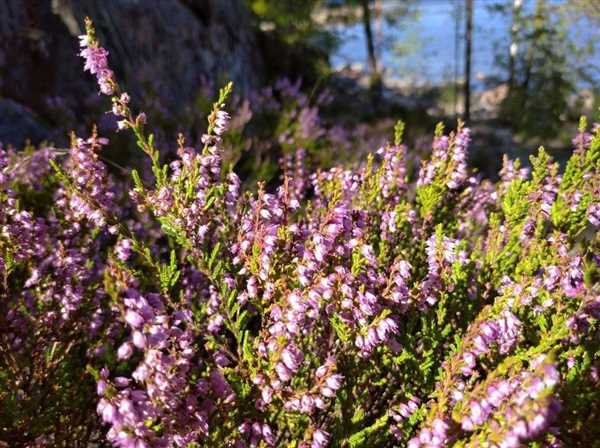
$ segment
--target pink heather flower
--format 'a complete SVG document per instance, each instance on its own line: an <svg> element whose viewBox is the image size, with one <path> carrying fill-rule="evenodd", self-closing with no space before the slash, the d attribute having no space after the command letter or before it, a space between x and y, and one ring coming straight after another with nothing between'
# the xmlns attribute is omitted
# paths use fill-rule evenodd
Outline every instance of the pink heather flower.
<svg viewBox="0 0 600 448"><path fill-rule="evenodd" d="M217 314L210 318L207 328L207 330L211 333L215 333L219 331L224 321L224 318L219 314Z"/></svg>
<svg viewBox="0 0 600 448"><path fill-rule="evenodd" d="M326 447L329 440L330 434L321 429L317 429L313 434L311 448L322 448Z"/></svg>
<svg viewBox="0 0 600 448"><path fill-rule="evenodd" d="M127 342L120 346L117 352L117 355L118 359L127 359L132 356L133 351L131 343Z"/></svg>
<svg viewBox="0 0 600 448"><path fill-rule="evenodd" d="M102 395L103 395L107 387L107 382L102 379L100 379L97 383L97 394L101 396Z"/></svg>
<svg viewBox="0 0 600 448"><path fill-rule="evenodd" d="M560 278L561 273L560 269L556 266L548 266L545 270L544 280L544 284L545 288L549 290L553 290L558 283Z"/></svg>
<svg viewBox="0 0 600 448"><path fill-rule="evenodd" d="M226 132L230 119L230 115L226 112L222 110L217 110L216 115L214 126L214 133L218 136L222 136Z"/></svg>
<svg viewBox="0 0 600 448"><path fill-rule="evenodd" d="M270 386L265 386L261 391L261 396L263 400L266 404L270 404L272 400L273 390Z"/></svg>
<svg viewBox="0 0 600 448"><path fill-rule="evenodd" d="M581 257L576 257L571 260L569 264L569 268L563 274L561 281L561 285L564 292L567 296L571 297L575 297L583 290L584 284L583 272L581 268Z"/></svg>
<svg viewBox="0 0 600 448"><path fill-rule="evenodd" d="M323 365L318 368L317 367L316 374L317 378L320 378L324 376L327 372L329 367L327 365Z"/></svg>
<svg viewBox="0 0 600 448"><path fill-rule="evenodd" d="M300 412L306 413L308 414L312 413L315 407L315 404L314 400L311 396L307 395L303 395L300 401Z"/></svg>
<svg viewBox="0 0 600 448"><path fill-rule="evenodd" d="M321 389L321 393L324 397L331 398L335 396L335 390L334 390L329 387L322 387Z"/></svg>
<svg viewBox="0 0 600 448"><path fill-rule="evenodd" d="M410 439L407 446L409 448L418 448L422 445L421 444L419 437L415 437L411 439Z"/></svg>
<svg viewBox="0 0 600 448"><path fill-rule="evenodd" d="M441 419L437 418L433 421L432 426L433 442L438 445L441 446L445 445L446 440L447 436L447 432L449 427L447 423Z"/></svg>
<svg viewBox="0 0 600 448"><path fill-rule="evenodd" d="M137 330L133 332L132 337L132 341L134 345L140 349L144 349L146 346L146 339L145 335L141 332Z"/></svg>
<svg viewBox="0 0 600 448"><path fill-rule="evenodd" d="M121 118L127 116L127 107L129 103L130 99L129 95L126 93L122 93L119 98L113 98L113 103L112 112L117 118Z"/></svg>
<svg viewBox="0 0 600 448"><path fill-rule="evenodd" d="M108 60L107 62L108 51L90 40L89 36L83 35L79 37L81 50L79 54L85 59L84 70L89 71L92 75L96 75L101 94L102 93L109 96L114 93L113 71L108 68Z"/></svg>
<svg viewBox="0 0 600 448"><path fill-rule="evenodd" d="M135 408L132 401L128 399L124 399L120 402L119 407L119 412L124 415L130 415L134 413L135 412Z"/></svg>
<svg viewBox="0 0 600 448"><path fill-rule="evenodd" d="M127 310L126 314L125 315L125 319L128 324L135 328L139 328L140 327L144 324L144 320L142 316L138 313L132 310Z"/></svg>
<svg viewBox="0 0 600 448"><path fill-rule="evenodd" d="M467 150L470 140L470 128L462 128L460 132L456 135L455 140L454 150L452 154L452 158L454 165L454 169L448 182L447 185L450 189L457 189L464 183L467 178L467 169L466 158Z"/></svg>
<svg viewBox="0 0 600 448"><path fill-rule="evenodd" d="M333 390L337 390L341 387L342 379L343 381L343 376L338 374L335 374L326 379L326 386Z"/></svg>
<svg viewBox="0 0 600 448"><path fill-rule="evenodd" d="M574 150L578 150L579 147L588 148L592 140L592 135L588 132L579 132L572 140L572 142Z"/></svg>
<svg viewBox="0 0 600 448"><path fill-rule="evenodd" d="M124 388L128 386L130 383L130 379L125 377L115 377L114 380L113 379L115 385L120 388Z"/></svg>
<svg viewBox="0 0 600 448"><path fill-rule="evenodd" d="M137 368L132 374L132 376L136 381L141 382L145 381L148 377L150 373L149 370L148 366L145 364L140 364Z"/></svg>
<svg viewBox="0 0 600 448"><path fill-rule="evenodd" d="M297 371L303 359L303 355L298 348L294 346L289 346L291 347L286 347L283 351L281 355L281 359L287 368L293 371Z"/></svg>
<svg viewBox="0 0 600 448"><path fill-rule="evenodd" d="M133 244L130 239L124 239L119 241L115 247L115 252L118 259L124 262L130 257Z"/></svg>
<svg viewBox="0 0 600 448"><path fill-rule="evenodd" d="M258 293L257 282L256 277L250 277L247 284L247 292L249 297L252 298L256 297Z"/></svg>
<svg viewBox="0 0 600 448"><path fill-rule="evenodd" d="M118 412L115 406L111 403L104 399L101 399L99 403L97 408L98 414L101 414L102 420L106 423L111 423L116 420L118 416Z"/></svg>
<svg viewBox="0 0 600 448"><path fill-rule="evenodd" d="M597 227L600 227L600 203L596 203L590 205L587 211L588 215L588 219L591 224Z"/></svg>
<svg viewBox="0 0 600 448"><path fill-rule="evenodd" d="M289 381L291 378L291 372L283 363L279 362L275 365L275 369L280 379L285 382Z"/></svg>
<svg viewBox="0 0 600 448"><path fill-rule="evenodd" d="M267 424L263 424L262 427L262 435L263 439L267 445L272 446L273 446L275 442L275 438L269 425Z"/></svg>

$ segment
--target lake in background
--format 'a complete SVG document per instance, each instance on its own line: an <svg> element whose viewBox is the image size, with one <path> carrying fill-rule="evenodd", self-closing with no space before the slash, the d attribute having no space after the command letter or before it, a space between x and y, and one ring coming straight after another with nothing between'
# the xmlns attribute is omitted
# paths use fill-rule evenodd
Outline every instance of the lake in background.
<svg viewBox="0 0 600 448"><path fill-rule="evenodd" d="M383 44L378 63L384 67L386 77L397 79L416 85L438 84L461 79L463 70L464 0L416 0L409 15L392 24L383 20L379 26ZM491 7L499 2L492 0L474 0L472 72L476 89L484 87L483 79L492 77L507 78L506 70L498 64L498 56L508 54L511 15L494 11ZM336 25L331 27L340 39L340 46L331 58L332 67L339 69L345 66L366 66L366 51L362 23L350 25ZM600 31L597 26L584 19L570 22L567 34L579 47L593 41L593 55L578 63L586 65L594 78L600 82ZM382 0L383 9L389 11L403 0ZM525 14L532 11L535 2L524 0L523 10ZM374 33L377 33L377 24L373 23ZM557 0L549 3L559 4L565 3ZM584 82L581 87L587 87Z"/></svg>

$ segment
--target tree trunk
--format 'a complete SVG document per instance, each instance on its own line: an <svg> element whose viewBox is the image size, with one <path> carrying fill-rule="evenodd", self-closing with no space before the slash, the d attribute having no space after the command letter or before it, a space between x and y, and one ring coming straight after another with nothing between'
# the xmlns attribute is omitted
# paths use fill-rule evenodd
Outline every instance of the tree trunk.
<svg viewBox="0 0 600 448"><path fill-rule="evenodd" d="M454 38L455 36L454 45L454 93L453 103L455 119L458 119L458 115L459 101L461 85L459 81L460 71L460 41L461 37L460 32L460 28L462 20L462 8L460 3L455 3L455 23Z"/></svg>
<svg viewBox="0 0 600 448"><path fill-rule="evenodd" d="M545 0L536 0L536 5L534 19L534 31L528 50L525 64L525 70L523 82L521 86L522 93L521 108L524 109L527 105L529 93L529 86L533 71L534 57L537 50L538 40L543 29L545 18Z"/></svg>
<svg viewBox="0 0 600 448"><path fill-rule="evenodd" d="M370 7L370 0L361 0L363 25L364 29L367 48L368 62L371 79L371 89L375 99L379 97L381 93L381 80L378 68L373 35L371 26Z"/></svg>
<svg viewBox="0 0 600 448"><path fill-rule="evenodd" d="M372 74L377 72L377 65L373 35L371 25L370 10L369 5L371 0L361 0L363 24L367 48L368 62L369 68Z"/></svg>
<svg viewBox="0 0 600 448"><path fill-rule="evenodd" d="M383 9L382 0L374 0L375 24L375 50L376 60L381 60L383 52Z"/></svg>
<svg viewBox="0 0 600 448"><path fill-rule="evenodd" d="M520 26L520 16L522 5L522 0L513 0L511 33L511 40L509 50L509 78L508 83L511 90L513 89L515 81L515 73L516 59L518 52L518 33Z"/></svg>
<svg viewBox="0 0 600 448"><path fill-rule="evenodd" d="M473 0L465 0L466 4L466 21L465 44L465 72L464 95L464 118L465 122L470 122L470 114L471 74L472 39L473 17Z"/></svg>

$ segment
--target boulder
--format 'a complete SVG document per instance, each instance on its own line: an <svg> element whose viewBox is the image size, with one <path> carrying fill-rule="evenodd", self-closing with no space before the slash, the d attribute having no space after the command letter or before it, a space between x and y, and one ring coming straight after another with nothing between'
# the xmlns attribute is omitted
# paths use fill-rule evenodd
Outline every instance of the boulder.
<svg viewBox="0 0 600 448"><path fill-rule="evenodd" d="M5 0L0 5L0 97L10 99L32 110L51 126L58 126L65 114L56 112L57 101L78 119L98 100L97 88L91 75L82 72L82 61L78 54L78 35L83 33L83 18L88 15L94 21L101 42L109 52L109 62L123 86L139 104L153 103L166 113L176 113L194 104L199 94L233 79L237 94L244 94L259 86L263 78L263 64L251 15L241 0Z"/></svg>
<svg viewBox="0 0 600 448"><path fill-rule="evenodd" d="M49 128L43 124L40 118L30 109L12 100L0 98L0 143L17 147L21 147L28 140L35 144L49 136L50 132Z"/></svg>

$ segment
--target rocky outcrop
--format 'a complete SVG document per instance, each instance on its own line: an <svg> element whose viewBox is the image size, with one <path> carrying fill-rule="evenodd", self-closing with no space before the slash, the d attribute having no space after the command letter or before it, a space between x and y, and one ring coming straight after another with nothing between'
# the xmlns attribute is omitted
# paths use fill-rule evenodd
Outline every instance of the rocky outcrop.
<svg viewBox="0 0 600 448"><path fill-rule="evenodd" d="M42 120L31 110L9 99L0 98L0 143L2 140L1 136L11 136L5 142L18 146L22 146L27 140L34 141L39 141L49 136L50 129L42 124Z"/></svg>
<svg viewBox="0 0 600 448"><path fill-rule="evenodd" d="M154 101L167 113L180 111L194 102L200 89L221 84L230 79L235 82L237 93L243 94L258 86L263 78L263 66L250 14L241 0L0 0L0 96L33 111L50 127L60 121L68 111L71 116L80 117L97 99L97 89L89 75L82 72L82 62L78 56L78 34L82 33L84 16L89 16L93 19L102 43L110 52L109 61L117 76L134 98L144 96L143 101ZM14 137L3 132L0 141L18 144ZM1 129L11 129L5 125Z"/></svg>

